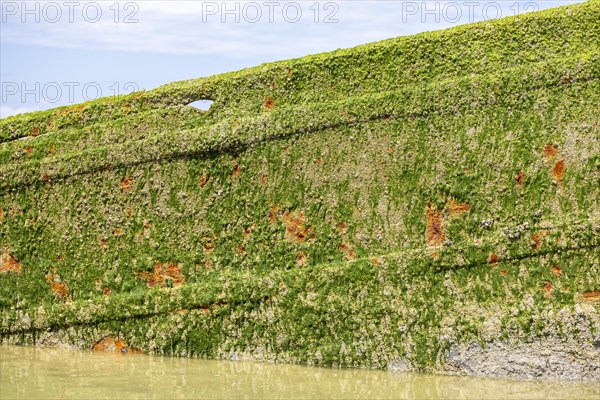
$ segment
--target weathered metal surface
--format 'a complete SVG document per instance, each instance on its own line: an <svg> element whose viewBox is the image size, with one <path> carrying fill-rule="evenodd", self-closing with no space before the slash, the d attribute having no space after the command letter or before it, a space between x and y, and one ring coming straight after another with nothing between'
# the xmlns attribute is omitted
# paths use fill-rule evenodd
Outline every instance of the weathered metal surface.
<svg viewBox="0 0 600 400"><path fill-rule="evenodd" d="M0 150L0 336L3 343L63 343L91 349L105 338L150 353L221 358L250 358L337 366L411 369L516 376L536 375L598 379L600 354L599 314L600 144L600 2L593 2L371 44L351 49L269 64L233 73L171 84L149 91L0 120ZM186 106L199 99L215 100L208 113ZM535 362L523 359L523 349L531 349ZM507 355L516 354L510 369ZM489 364L496 355L503 363Z"/></svg>

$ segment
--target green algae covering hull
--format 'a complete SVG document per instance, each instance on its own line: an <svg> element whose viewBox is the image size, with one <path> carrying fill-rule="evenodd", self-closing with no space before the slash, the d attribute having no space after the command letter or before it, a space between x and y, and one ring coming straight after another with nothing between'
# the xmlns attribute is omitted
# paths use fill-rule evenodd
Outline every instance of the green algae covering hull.
<svg viewBox="0 0 600 400"><path fill-rule="evenodd" d="M346 367L365 367L478 374L600 379L600 128L600 2L593 2L376 43L200 79L169 84L154 90L0 120L0 335L2 343L74 345L83 348L211 358L245 358ZM201 98L215 100L207 113L186 105Z"/></svg>

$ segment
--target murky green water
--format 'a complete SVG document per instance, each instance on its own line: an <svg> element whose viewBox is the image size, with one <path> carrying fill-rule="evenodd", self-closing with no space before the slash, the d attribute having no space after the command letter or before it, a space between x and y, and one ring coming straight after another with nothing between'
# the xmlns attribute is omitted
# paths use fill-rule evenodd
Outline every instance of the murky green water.
<svg viewBox="0 0 600 400"><path fill-rule="evenodd" d="M596 399L600 398L600 387L599 383L511 381L503 380L409 374L379 371L325 369L290 365L276 365L264 363L213 361L156 357L139 355L103 354L56 349L0 346L0 399L14 398L39 399L160 398L170 399L187 398L257 398L261 399L280 398L352 398L369 399L373 398L424 399Z"/></svg>

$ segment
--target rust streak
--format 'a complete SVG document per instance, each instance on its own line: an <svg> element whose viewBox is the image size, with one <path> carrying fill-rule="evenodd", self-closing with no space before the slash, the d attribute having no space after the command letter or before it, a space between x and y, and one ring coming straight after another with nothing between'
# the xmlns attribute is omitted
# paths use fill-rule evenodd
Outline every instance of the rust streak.
<svg viewBox="0 0 600 400"><path fill-rule="evenodd" d="M543 154L545 157L547 161L551 161L558 153L558 146L547 144L543 150Z"/></svg>
<svg viewBox="0 0 600 400"><path fill-rule="evenodd" d="M164 287L167 281L171 281L173 287L179 286L185 282L185 278L181 269L178 264L172 263L167 263L164 265L157 261L154 266L154 273L142 272L140 274L141 278L145 280L148 287Z"/></svg>
<svg viewBox="0 0 600 400"><path fill-rule="evenodd" d="M133 178L129 177L125 177L120 183L120 187L122 191L126 191L130 190L134 183L134 182Z"/></svg>
<svg viewBox="0 0 600 400"><path fill-rule="evenodd" d="M7 251L6 251L1 254L0 261L0 273L10 272L14 274L20 274L22 267L21 263L17 260Z"/></svg>
<svg viewBox="0 0 600 400"><path fill-rule="evenodd" d="M555 164L552 171L552 175L555 180L560 183L563 181L565 168L565 164L564 160L560 160L555 163Z"/></svg>
<svg viewBox="0 0 600 400"><path fill-rule="evenodd" d="M426 209L426 216L427 226L426 230L427 236L427 244L430 246L440 246L445 239L445 236L443 232L442 223L442 214L431 204L429 204Z"/></svg>
<svg viewBox="0 0 600 400"><path fill-rule="evenodd" d="M356 259L356 254L354 250L348 243L342 243L342 244L339 248L345 255L348 260L352 260Z"/></svg>
<svg viewBox="0 0 600 400"><path fill-rule="evenodd" d="M456 201L452 198L449 203L449 215L452 216L456 216L467 212L470 211L470 205L467 203L460 203Z"/></svg>
<svg viewBox="0 0 600 400"><path fill-rule="evenodd" d="M517 186L522 187L524 184L525 179L525 175L523 171L520 171L516 176L515 174L515 178L517 185Z"/></svg>
<svg viewBox="0 0 600 400"><path fill-rule="evenodd" d="M595 290L593 291L587 291L583 293L583 300L588 301L599 301L600 299L600 292L599 290Z"/></svg>
<svg viewBox="0 0 600 400"><path fill-rule="evenodd" d="M263 102L265 108L268 110L270 110L274 108L275 106L275 102L271 96L270 96L265 99L264 104Z"/></svg>

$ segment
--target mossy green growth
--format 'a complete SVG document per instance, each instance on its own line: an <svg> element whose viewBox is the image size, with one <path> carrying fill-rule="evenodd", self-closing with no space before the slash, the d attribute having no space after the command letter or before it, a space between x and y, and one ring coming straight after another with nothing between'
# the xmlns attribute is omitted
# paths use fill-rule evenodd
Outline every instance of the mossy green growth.
<svg viewBox="0 0 600 400"><path fill-rule="evenodd" d="M575 335L582 325L597 331L600 290L599 242L600 224L600 139L598 120L600 101L600 2L587 3L381 42L206 78L169 84L155 90L0 120L0 153L0 338L7 343L45 343L52 334L67 342L89 348L103 336L118 336L145 352L204 357L246 357L344 367L388 367L402 361L419 370L443 370L447 352L459 344L522 341L557 334L565 340L590 341L587 335ZM185 104L205 97L215 101L208 113L193 109Z"/></svg>

